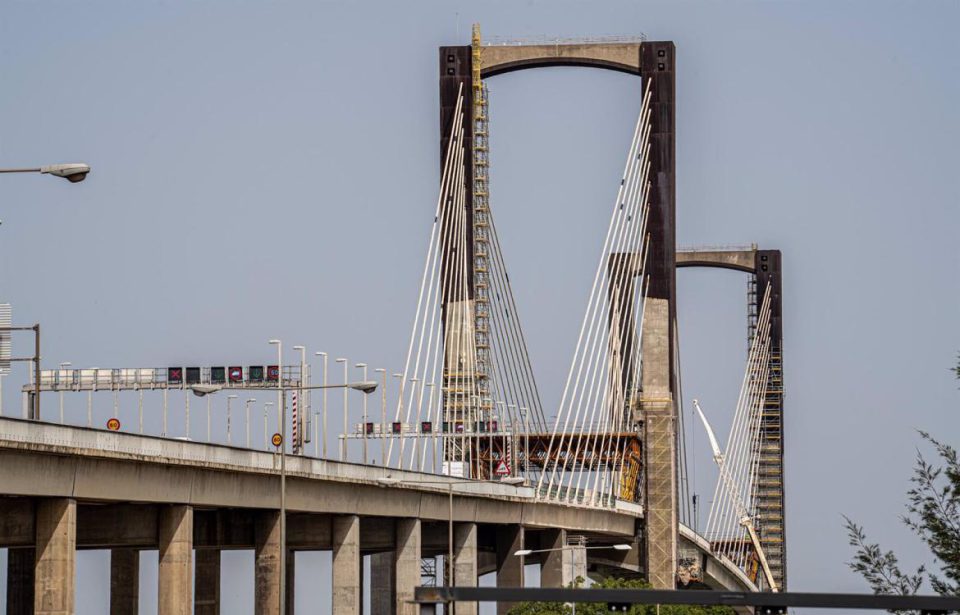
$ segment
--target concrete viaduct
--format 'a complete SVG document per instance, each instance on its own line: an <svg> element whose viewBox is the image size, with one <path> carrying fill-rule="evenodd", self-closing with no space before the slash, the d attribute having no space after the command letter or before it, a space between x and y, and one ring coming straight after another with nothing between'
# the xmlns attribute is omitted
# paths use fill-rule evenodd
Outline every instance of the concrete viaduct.
<svg viewBox="0 0 960 615"><path fill-rule="evenodd" d="M0 517L0 547L9 548L7 614L63 614L75 612L75 549L111 549L111 614L137 613L139 549L159 550L159 615L219 614L220 550L247 549L255 550L255 613L277 614L279 573L279 485L276 455L266 452L4 418L0 422ZM372 613L417 613L412 591L421 581L420 559L447 553L448 506L446 485L416 483L437 480L437 476L371 466L288 456L288 591L293 592L293 550L332 550L333 614L361 613L363 555L373 554L371 581ZM511 555L520 548L548 548L565 545L568 533L588 536L591 544L637 543L641 509L627 505L608 510L536 502L531 488L453 479L456 485L453 510L455 583L475 586L479 575L494 572L500 586L522 586L524 561ZM680 528L683 541L702 555L706 586L750 590L753 584L731 563L707 555L710 546L686 528ZM614 568L622 575L642 574L640 549L625 552L610 551L588 561L590 571ZM549 553L525 563L539 563L544 587L569 583L569 551ZM384 487L377 480L385 477L406 482ZM476 605L460 605L458 613L476 612Z"/></svg>

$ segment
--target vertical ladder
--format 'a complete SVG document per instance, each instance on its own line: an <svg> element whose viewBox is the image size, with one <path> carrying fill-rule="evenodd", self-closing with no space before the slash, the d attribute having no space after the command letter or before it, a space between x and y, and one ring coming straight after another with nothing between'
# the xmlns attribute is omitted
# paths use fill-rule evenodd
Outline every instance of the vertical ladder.
<svg viewBox="0 0 960 615"><path fill-rule="evenodd" d="M474 247L473 277L474 283L474 327L476 354L476 364L474 376L474 385L479 399L473 407L478 409L478 416L470 421L492 421L492 403L490 392L489 287L489 158L487 89L481 78L482 60L480 25L474 23L472 34L472 71L473 123L474 134L472 158L474 183L473 192L474 223L472 228ZM484 477L483 464L478 463L476 476Z"/></svg>

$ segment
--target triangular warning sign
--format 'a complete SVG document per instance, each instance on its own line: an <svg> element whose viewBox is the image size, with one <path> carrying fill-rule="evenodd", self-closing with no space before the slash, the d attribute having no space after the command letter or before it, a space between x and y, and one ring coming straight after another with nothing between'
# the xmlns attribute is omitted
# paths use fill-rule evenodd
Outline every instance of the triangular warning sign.
<svg viewBox="0 0 960 615"><path fill-rule="evenodd" d="M505 476L509 474L510 470L507 464L504 460L500 460L496 468L495 473L498 476Z"/></svg>

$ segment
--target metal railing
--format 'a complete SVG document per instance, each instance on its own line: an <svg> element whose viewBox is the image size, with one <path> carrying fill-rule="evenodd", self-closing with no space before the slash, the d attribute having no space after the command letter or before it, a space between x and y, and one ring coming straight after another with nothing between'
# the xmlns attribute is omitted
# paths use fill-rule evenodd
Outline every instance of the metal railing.
<svg viewBox="0 0 960 615"><path fill-rule="evenodd" d="M683 246L677 248L675 252L680 253L715 252L733 252L754 251L758 250L758 244L753 243L751 244L726 244Z"/></svg>
<svg viewBox="0 0 960 615"><path fill-rule="evenodd" d="M491 37L483 40L483 46L522 46L545 45L568 45L591 44L609 44L640 43L647 40L646 34L641 33L637 35L617 35L586 37L563 37L543 35L517 38L511 37Z"/></svg>

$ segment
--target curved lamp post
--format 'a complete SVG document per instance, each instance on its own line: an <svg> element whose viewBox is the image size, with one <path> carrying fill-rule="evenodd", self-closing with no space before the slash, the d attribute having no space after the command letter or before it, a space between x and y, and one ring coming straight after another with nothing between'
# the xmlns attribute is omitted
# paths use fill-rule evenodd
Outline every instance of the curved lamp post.
<svg viewBox="0 0 960 615"><path fill-rule="evenodd" d="M83 163L70 163L66 164L58 164L39 167L21 168L14 168L0 169L0 173L34 173L49 174L66 179L72 183L77 183L84 180L91 170L90 165Z"/></svg>

